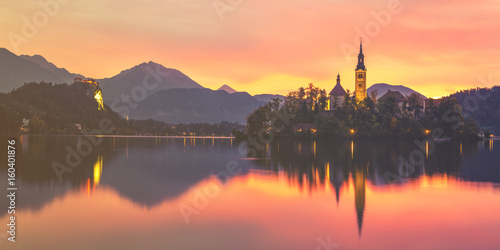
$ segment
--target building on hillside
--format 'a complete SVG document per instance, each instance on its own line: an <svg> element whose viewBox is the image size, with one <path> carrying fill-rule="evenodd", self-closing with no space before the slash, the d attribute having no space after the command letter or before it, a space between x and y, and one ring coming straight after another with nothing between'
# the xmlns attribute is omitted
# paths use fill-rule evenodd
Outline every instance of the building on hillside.
<svg viewBox="0 0 500 250"><path fill-rule="evenodd" d="M85 79L83 79L79 77L75 77L74 79L74 83L80 83L78 82L90 84L92 85L96 85L99 86L99 83L95 81L96 80L91 78Z"/></svg>
<svg viewBox="0 0 500 250"><path fill-rule="evenodd" d="M29 126L29 124L30 120L25 118L23 118L22 124L20 128L20 132L23 133L28 133L30 131Z"/></svg>
<svg viewBox="0 0 500 250"><path fill-rule="evenodd" d="M438 99L427 98L429 99L425 99L422 106L424 111L427 112L433 111L432 109L438 108L442 100L442 98Z"/></svg>
<svg viewBox="0 0 500 250"><path fill-rule="evenodd" d="M354 94L356 99L358 102L362 101L367 97L366 88L366 73L367 71L364 62L364 55L362 49L362 40L360 43L360 51L358 55L358 63L355 72L355 90Z"/></svg>
<svg viewBox="0 0 500 250"><path fill-rule="evenodd" d="M341 85L340 80L340 76L338 73L337 78L337 82L335 86L331 91L329 94L329 110L336 110L342 106L344 102L345 96L347 94L343 87Z"/></svg>
<svg viewBox="0 0 500 250"><path fill-rule="evenodd" d="M398 91L394 91L388 90L385 94L378 99L378 102L382 102L386 100L389 96L393 96L395 97L398 104L400 108L402 108L404 103L408 101L408 99L402 94Z"/></svg>
<svg viewBox="0 0 500 250"><path fill-rule="evenodd" d="M81 133L82 131L82 125L80 124L74 124L74 125L78 131L79 130Z"/></svg>

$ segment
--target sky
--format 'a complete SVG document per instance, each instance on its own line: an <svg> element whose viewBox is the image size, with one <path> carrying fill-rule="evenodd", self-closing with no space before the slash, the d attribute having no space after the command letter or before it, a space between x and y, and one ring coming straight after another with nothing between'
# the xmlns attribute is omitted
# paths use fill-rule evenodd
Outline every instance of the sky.
<svg viewBox="0 0 500 250"><path fill-rule="evenodd" d="M237 90L257 94L265 93L284 94L311 83L329 91L334 87L337 73L341 74L342 86L353 91L356 63L360 38L363 38L363 48L367 70L367 86L382 83L407 86L429 97L439 97L463 89L500 85L500 28L500 1L493 0L257 0L24 0L24 1L0 1L0 46L16 54L42 55L51 62L72 72L95 78L111 77L126 69L145 62L153 61L181 71L203 86L214 89L226 84Z"/></svg>

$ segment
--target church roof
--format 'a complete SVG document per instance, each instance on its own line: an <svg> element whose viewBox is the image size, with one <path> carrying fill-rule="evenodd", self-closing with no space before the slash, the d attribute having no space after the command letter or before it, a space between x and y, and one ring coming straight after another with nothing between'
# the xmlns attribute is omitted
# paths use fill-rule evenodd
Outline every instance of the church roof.
<svg viewBox="0 0 500 250"><path fill-rule="evenodd" d="M385 94L377 100L382 101L383 101L389 97L391 95L395 97L398 102L402 102L407 101L407 98L402 94L398 91L394 91L388 90L386 94Z"/></svg>
<svg viewBox="0 0 500 250"><path fill-rule="evenodd" d="M329 94L331 96L342 96L346 95L346 91L344 89L340 84L341 83L337 83L335 87L333 88Z"/></svg>

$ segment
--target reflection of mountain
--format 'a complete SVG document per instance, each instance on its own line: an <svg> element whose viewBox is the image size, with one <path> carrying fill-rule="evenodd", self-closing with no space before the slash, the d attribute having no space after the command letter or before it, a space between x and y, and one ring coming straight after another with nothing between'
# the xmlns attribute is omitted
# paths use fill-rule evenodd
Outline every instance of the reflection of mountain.
<svg viewBox="0 0 500 250"><path fill-rule="evenodd" d="M500 183L500 171L495 164L500 161L499 156L493 152L493 143L487 142L472 143L467 145L454 142L436 144L434 149L432 142L423 145L425 152L420 150L418 145L410 141L375 141L345 142L305 141L289 141L285 140L272 142L267 152L257 150L257 155L260 157L270 154L270 161L254 161L260 168L273 171L277 174L286 174L291 183L298 183L301 188L306 188L309 193L325 185L331 185L335 190L337 203L339 199L340 190L346 187L351 180L354 184L355 206L360 237L363 223L366 195L365 191L367 180L372 186L399 185L407 183L424 175L428 176L445 174L449 176L460 176L463 180ZM400 168L400 158L410 162L410 154L415 155L415 152L421 152L424 157L422 165L408 168L404 167Z"/></svg>
<svg viewBox="0 0 500 250"><path fill-rule="evenodd" d="M166 139L162 139L163 145L148 148L132 146L128 149L128 153L121 154L106 164L101 181L101 185L109 186L116 190L120 195L126 197L136 203L150 207L157 205L164 201L176 198L209 176L225 170L227 163L238 156L236 151L229 148L230 140L225 140L226 145L211 145L212 139L206 139L205 146L202 139L197 139L197 145L193 146L193 140L187 140L186 148L180 144L173 146L176 140L170 139L167 143ZM244 167L245 162L238 162Z"/></svg>
<svg viewBox="0 0 500 250"><path fill-rule="evenodd" d="M232 143L230 139L201 139L133 138L103 138L102 143L92 149L91 154L83 158L82 162L75 167L72 173L64 173L62 183L58 180L51 166L54 161L65 164L67 153L66 147L76 149L78 144L85 140L85 137L59 137L29 136L25 135L17 138L17 186L22 194L17 197L18 208L36 210L43 208L46 204L59 197L64 196L67 192L76 191L80 189L97 192L99 188L110 187L117 191L120 195L143 206L152 207L170 199L178 197L195 185L211 176L225 170L229 161L241 157L235 147L231 147ZM240 174L245 174L249 161L237 161L244 170ZM8 207L7 199L0 199L0 206ZM2 173L7 172L5 163L2 167ZM2 181L2 188L7 189L6 183ZM0 160L6 161L5 155L1 155ZM2 210L0 216L4 216L7 210ZM0 174L1 178L7 179L6 175Z"/></svg>

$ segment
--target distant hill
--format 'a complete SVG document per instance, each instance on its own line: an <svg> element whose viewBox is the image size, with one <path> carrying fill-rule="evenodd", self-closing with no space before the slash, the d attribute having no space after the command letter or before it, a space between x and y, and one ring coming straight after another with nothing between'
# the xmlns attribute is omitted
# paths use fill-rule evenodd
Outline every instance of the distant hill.
<svg viewBox="0 0 500 250"><path fill-rule="evenodd" d="M16 55L4 48L0 48L0 92L9 92L16 88L21 87L24 83L45 81L46 82L61 83L66 82L50 70L49 70L32 61Z"/></svg>
<svg viewBox="0 0 500 250"><path fill-rule="evenodd" d="M455 97L462 108L462 113L465 119L470 118L474 119L482 129L488 129L496 135L500 135L500 86L496 86L491 88L482 88L463 90L450 95L450 97Z"/></svg>
<svg viewBox="0 0 500 250"><path fill-rule="evenodd" d="M285 97L281 95L265 94L260 94L258 95L254 95L253 97L259 101L265 103L270 102L272 99L277 98L283 99ZM223 85L223 86L216 90L223 90L230 94L236 93L237 91L227 85ZM246 92L240 92L243 93L248 93Z"/></svg>
<svg viewBox="0 0 500 250"><path fill-rule="evenodd" d="M254 95L253 97L257 99L259 101L264 102L266 103L271 101L271 100L276 98L283 99L286 97L281 95L265 94L260 94L258 95Z"/></svg>
<svg viewBox="0 0 500 250"><path fill-rule="evenodd" d="M203 87L178 70L165 67L152 61L138 65L123 71L114 77L102 79L97 79L103 91L105 99L108 103L119 98L122 94L132 96L134 88L139 89L146 90L146 98L159 91L177 88L203 88ZM134 94L137 95L141 96L141 91ZM154 85L158 85L155 88ZM140 86L144 86L141 89Z"/></svg>
<svg viewBox="0 0 500 250"><path fill-rule="evenodd" d="M230 94L236 93L237 91L232 88L231 87L227 85L224 85L222 86L218 89L216 90L221 90L225 91Z"/></svg>
<svg viewBox="0 0 500 250"><path fill-rule="evenodd" d="M224 91L215 91L208 89L194 89L172 89L159 91L144 101L139 103L137 107L130 110L130 118L135 119L154 119L163 121L174 124L181 123L190 123L205 122L214 123L224 121L246 123L246 116L263 104L247 93L238 92L231 94Z"/></svg>
<svg viewBox="0 0 500 250"><path fill-rule="evenodd" d="M75 77L76 77L84 78L85 77L79 74L74 74L69 72L64 68L59 68L52 63L46 60L43 56L39 55L35 55L31 56L27 55L20 55L19 57L28 61L35 63L43 68L48 70L54 74L65 83L73 83Z"/></svg>
<svg viewBox="0 0 500 250"><path fill-rule="evenodd" d="M413 89L400 85L392 85L384 83L378 83L371 86L367 89L367 93L369 97L372 91L377 90L377 99L384 95L389 90L394 91L398 91L405 96L409 95L412 93L416 93L420 95L425 98L428 98Z"/></svg>

